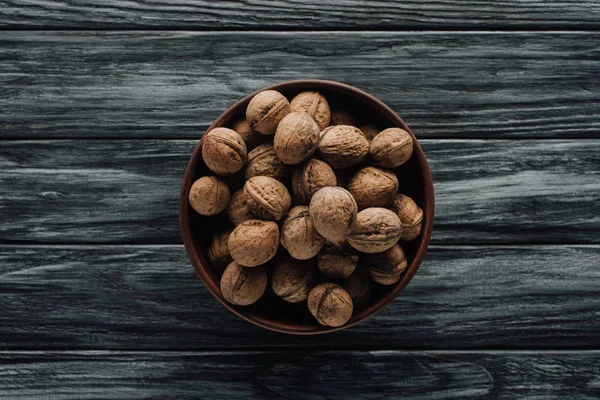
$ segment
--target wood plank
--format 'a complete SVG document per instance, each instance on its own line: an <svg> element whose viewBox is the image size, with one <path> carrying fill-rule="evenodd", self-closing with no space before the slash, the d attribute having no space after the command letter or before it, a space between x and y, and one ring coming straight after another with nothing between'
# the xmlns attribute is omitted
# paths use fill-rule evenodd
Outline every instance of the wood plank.
<svg viewBox="0 0 600 400"><path fill-rule="evenodd" d="M196 140L62 140L58 141L0 141L0 205L4 218L0 226L0 242L10 243L181 243L178 216L179 191L183 173ZM429 159L434 178L436 194L436 215L433 243L600 243L600 204L596 195L600 192L600 140L524 140L520 141L446 140L423 140L422 144Z"/></svg>
<svg viewBox="0 0 600 400"><path fill-rule="evenodd" d="M266 3L235 0L225 2L177 0L141 0L134 2L91 0L76 2L65 0L10 0L0 2L0 28L77 28L82 29L159 28L214 29L238 28L245 29L370 29L445 28L468 27L480 29L496 29L502 27L571 28L597 27L600 19L600 1L566 0L527 1L509 0L497 3L492 0L462 3L445 0L437 1L413 0L371 1L367 3L356 1L277 0Z"/></svg>
<svg viewBox="0 0 600 400"><path fill-rule="evenodd" d="M315 337L298 337L273 333L254 326L233 315L212 297L196 277L181 245L162 246L0 246L0 347L4 349L236 349L306 347L360 349L475 349L489 348L535 349L562 348L592 349L600 347L600 268L600 246L508 246L490 247L432 246L423 264L405 291L386 309L358 326L333 334Z"/></svg>
<svg viewBox="0 0 600 400"><path fill-rule="evenodd" d="M8 398L37 397L64 399L127 399L172 398L183 399L220 397L225 394L228 399L279 399L283 398L322 399L372 398L451 399L475 399L488 398L503 399L526 398L561 399L567 398L597 399L600 394L599 376L600 372L599 352L364 352L317 352L304 351L295 353L285 352L253 353L133 352L0 352L0 396Z"/></svg>
<svg viewBox="0 0 600 400"><path fill-rule="evenodd" d="M138 137L197 138L222 111L244 95L272 83L299 78L320 78L340 81L359 87L382 99L403 117L419 137L460 138L541 137L550 138L600 137L600 79L600 32L523 33L497 32L209 32L1 32L0 46L0 138L97 137L131 138ZM513 7L509 15L519 16Z"/></svg>

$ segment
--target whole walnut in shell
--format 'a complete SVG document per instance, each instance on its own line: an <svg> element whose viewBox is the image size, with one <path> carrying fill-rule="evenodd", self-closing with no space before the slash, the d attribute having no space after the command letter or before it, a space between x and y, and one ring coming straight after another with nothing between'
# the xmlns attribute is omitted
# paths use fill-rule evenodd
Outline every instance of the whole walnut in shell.
<svg viewBox="0 0 600 400"><path fill-rule="evenodd" d="M357 125L357 121L355 117L351 115L348 111L342 108L336 107L331 109L330 125L334 126L335 125L348 125L355 126Z"/></svg>
<svg viewBox="0 0 600 400"><path fill-rule="evenodd" d="M369 152L369 142L358 128L347 125L337 125L329 127L322 131L318 151L319 157L325 161L333 168L346 168L359 163L363 161Z"/></svg>
<svg viewBox="0 0 600 400"><path fill-rule="evenodd" d="M239 189L231 196L231 200L227 209L228 216L232 223L236 226L245 221L256 218L246 203L246 197L243 191L243 189Z"/></svg>
<svg viewBox="0 0 600 400"><path fill-rule="evenodd" d="M296 206L291 209L288 215L283 222L281 229L280 243L294 259L305 260L315 257L319 252L325 243L325 239L316 231L307 206Z"/></svg>
<svg viewBox="0 0 600 400"><path fill-rule="evenodd" d="M227 266L221 278L220 285L222 296L230 303L236 305L249 305L255 303L264 294L267 284L267 275L264 267L246 268L234 261Z"/></svg>
<svg viewBox="0 0 600 400"><path fill-rule="evenodd" d="M251 151L248 155L248 163L245 172L246 179L257 176L269 176L282 182L286 182L292 174L293 171L291 167L285 164L278 156L272 143L263 143Z"/></svg>
<svg viewBox="0 0 600 400"><path fill-rule="evenodd" d="M348 184L348 190L353 196L358 206L359 210L372 207L386 207L390 205L395 198L398 190L399 184L398 179L394 173L390 171L368 166L361 169L351 178Z"/></svg>
<svg viewBox="0 0 600 400"><path fill-rule="evenodd" d="M254 148L260 144L264 140L265 136L256 131L252 129L249 122L245 118L241 118L235 121L234 121L231 128L239 134L242 138L246 144L248 152Z"/></svg>
<svg viewBox="0 0 600 400"><path fill-rule="evenodd" d="M353 311L353 305L352 300L348 293L339 285L332 283L323 283L311 289L308 299L308 306L309 310L319 323L326 326L337 327L344 325L351 318Z"/></svg>
<svg viewBox="0 0 600 400"><path fill-rule="evenodd" d="M248 104L246 111L246 117L250 124L251 128L265 135L274 135L278 124L291 110L290 105L286 97L274 90L265 90L255 95Z"/></svg>
<svg viewBox="0 0 600 400"><path fill-rule="evenodd" d="M193 209L198 213L205 216L216 215L226 208L230 200L230 193L227 185L215 177L213 176L204 176L194 182L191 187L188 196L189 202Z"/></svg>
<svg viewBox="0 0 600 400"><path fill-rule="evenodd" d="M374 282L384 285L389 285L397 283L400 279L402 274L407 266L407 260L404 252L402 248L398 243L386 251L378 253L364 255L363 261L369 269L369 273Z"/></svg>
<svg viewBox="0 0 600 400"><path fill-rule="evenodd" d="M357 214L355 227L348 237L348 243L355 249L361 252L368 253L376 253L385 251L396 244L401 236L402 228L400 218L393 212L384 208L375 207L365 209Z"/></svg>
<svg viewBox="0 0 600 400"><path fill-rule="evenodd" d="M314 91L306 91L295 96L290 103L292 113L293 112L305 112L309 114L317 124L320 130L322 130L328 126L329 126L331 114L329 104L326 99L321 93Z"/></svg>
<svg viewBox="0 0 600 400"><path fill-rule="evenodd" d="M359 267L343 282L343 286L350 296L353 302L354 308L360 308L368 305L372 296L372 285L371 280L368 275L367 269L363 267Z"/></svg>
<svg viewBox="0 0 600 400"><path fill-rule="evenodd" d="M228 241L231 231L225 231L215 235L211 244L208 250L208 258L211 265L216 269L222 271L227 265L233 261L228 248Z"/></svg>
<svg viewBox="0 0 600 400"><path fill-rule="evenodd" d="M309 208L310 215L314 223L316 230L324 237L335 245L340 247L345 241L347 236L354 228L357 216L357 206L355 201L351 194L345 189L338 187L325 187L314 194L311 200Z"/></svg>
<svg viewBox="0 0 600 400"><path fill-rule="evenodd" d="M311 159L295 172L292 178L292 189L295 196L300 204L307 204L315 193L322 188L330 186L336 186L337 182L335 173L327 163L317 159Z"/></svg>
<svg viewBox="0 0 600 400"><path fill-rule="evenodd" d="M319 143L319 137L320 131L318 126L308 113L300 112L292 112L284 117L279 124L276 131L274 139L274 149L281 160L286 164L291 165L300 163L310 157L316 150Z"/></svg>
<svg viewBox="0 0 600 400"><path fill-rule="evenodd" d="M420 235L422 228L423 212L421 208L416 204L412 198L403 194L398 194L392 204L390 209L399 216L402 224L402 234L400 238L402 240L409 241L414 239Z"/></svg>
<svg viewBox="0 0 600 400"><path fill-rule="evenodd" d="M322 253L318 255L317 264L320 271L326 276L333 279L341 279L346 278L354 272L358 261L358 256L352 254L334 253Z"/></svg>
<svg viewBox="0 0 600 400"><path fill-rule="evenodd" d="M269 220L280 220L288 211L291 205L291 199L287 188L280 182L274 178L262 176L254 177L247 180L244 186L244 194L246 198L246 203L251 212L259 218Z"/></svg>
<svg viewBox="0 0 600 400"><path fill-rule="evenodd" d="M369 154L377 165L386 168L395 168L405 163L411 157L413 150L413 141L411 135L403 129L397 128L388 128L377 135L371 142Z"/></svg>
<svg viewBox="0 0 600 400"><path fill-rule="evenodd" d="M245 163L247 158L247 150L245 142L239 134L231 129L221 127L213 129L207 133L202 139L202 157L207 167L216 174L223 175L231 175L241 170Z"/></svg>
<svg viewBox="0 0 600 400"><path fill-rule="evenodd" d="M291 303L297 303L306 300L311 290L315 284L315 267L313 262L296 260L289 258L277 265L274 270L271 285L274 293L285 301Z"/></svg>
<svg viewBox="0 0 600 400"><path fill-rule="evenodd" d="M248 267L254 267L265 263L275 256L279 245L279 227L274 221L248 220L237 226L232 232L229 238L228 247L232 258L241 265Z"/></svg>
<svg viewBox="0 0 600 400"><path fill-rule="evenodd" d="M366 124L367 125L362 125L358 127L367 139L368 141L372 141L373 138L378 135L379 131L374 125Z"/></svg>

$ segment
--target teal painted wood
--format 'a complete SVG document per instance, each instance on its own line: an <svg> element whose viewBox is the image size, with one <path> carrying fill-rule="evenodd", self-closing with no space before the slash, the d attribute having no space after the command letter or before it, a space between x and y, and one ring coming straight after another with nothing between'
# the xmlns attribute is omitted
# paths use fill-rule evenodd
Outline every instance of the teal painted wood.
<svg viewBox="0 0 600 400"><path fill-rule="evenodd" d="M486 32L250 32L191 33L187 32L2 32L0 39L0 138L79 138L83 137L124 138L198 138L218 115L240 98L262 87L281 81L306 78L324 78L348 83L371 93L392 107L421 138L600 138L600 79L600 33Z"/></svg>
<svg viewBox="0 0 600 400"><path fill-rule="evenodd" d="M0 346L4 349L114 349L161 350L194 349L198 350L298 348L386 349L570 349L597 349L600 345L600 322L597 311L600 307L599 246L432 246L421 267L405 291L385 310L357 326L334 334L312 337L299 337L273 333L249 324L228 311L215 300L196 277L182 246L0 246Z"/></svg>
<svg viewBox="0 0 600 400"><path fill-rule="evenodd" d="M468 2L412 0L372 1L366 2L350 0L341 1L329 0L322 1L310 0L281 0L265 2L238 0L224 2L177 0L140 0L135 2L91 0L82 1L58 0L0 0L0 27L10 28L15 27L35 29L45 28L112 29L150 28L221 29L233 28L240 29L387 29L432 28L443 29L460 27L481 29L514 28L567 28L598 27L600 19L600 5L599 1L569 0L524 1L514 0L496 2L492 0Z"/></svg>

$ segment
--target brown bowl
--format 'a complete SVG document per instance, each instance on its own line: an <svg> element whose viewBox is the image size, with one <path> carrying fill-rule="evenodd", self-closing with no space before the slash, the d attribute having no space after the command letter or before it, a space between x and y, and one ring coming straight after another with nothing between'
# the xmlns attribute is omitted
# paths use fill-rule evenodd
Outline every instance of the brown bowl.
<svg viewBox="0 0 600 400"><path fill-rule="evenodd" d="M424 211L422 234L414 240L403 244L409 265L402 278L397 284L389 286L374 285L372 303L361 309L356 310L349 322L340 327L334 328L319 325L309 312L305 302L298 304L289 304L276 297L269 289L258 302L250 306L235 306L226 302L221 293L219 283L220 273L212 268L207 259L207 250L214 234L233 227L225 215L206 217L196 214L189 205L188 192L194 181L203 175L212 175L202 160L200 144L196 146L185 172L180 197L180 222L185 248L198 276L215 298L236 315L258 326L283 333L305 335L328 333L350 327L368 318L388 305L407 285L415 273L424 257L432 233L434 212L434 194L432 178L425 155L415 136L403 120L390 108L374 97L356 88L337 82L321 80L297 80L276 84L262 89L243 98L230 107L214 121L208 130L218 127L229 126L237 118L244 116L246 107L253 96L260 91L268 89L278 90L290 99L300 91L315 90L323 93L333 107L340 106L350 110L358 117L360 123L370 123L380 128L399 127L409 132L413 138L414 150L410 160L395 170L400 180L400 191L412 197ZM228 178L230 185L241 187L243 177L236 182L236 176Z"/></svg>

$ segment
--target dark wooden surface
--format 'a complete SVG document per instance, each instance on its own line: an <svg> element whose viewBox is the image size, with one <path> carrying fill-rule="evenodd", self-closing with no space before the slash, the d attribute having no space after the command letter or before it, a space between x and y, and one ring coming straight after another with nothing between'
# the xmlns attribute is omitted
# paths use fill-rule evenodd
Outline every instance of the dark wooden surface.
<svg viewBox="0 0 600 400"><path fill-rule="evenodd" d="M106 398L297 398L302 399L393 398L452 399L477 398L600 398L600 31L600 1L590 1L330 1L202 1L0 0L0 349L0 397L73 399ZM384 100L406 120L422 143L433 171L436 193L436 221L430 251L411 284L388 308L357 327L323 337L294 337L267 332L242 321L217 303L195 276L182 247L178 226L178 193L186 162L202 132L226 107L249 92L280 80L321 77L352 84Z"/></svg>

